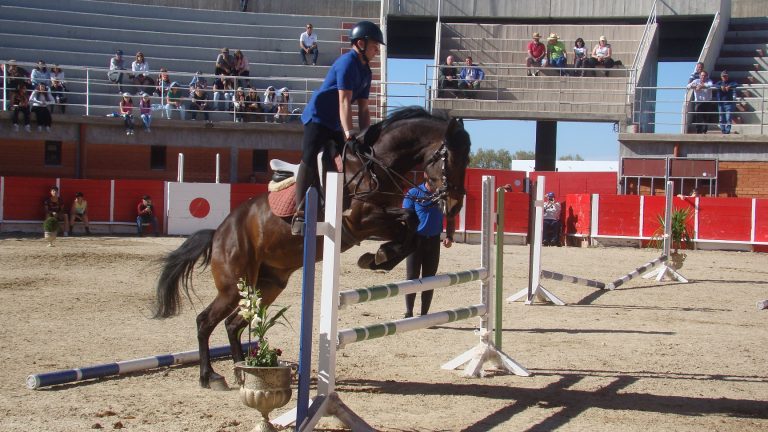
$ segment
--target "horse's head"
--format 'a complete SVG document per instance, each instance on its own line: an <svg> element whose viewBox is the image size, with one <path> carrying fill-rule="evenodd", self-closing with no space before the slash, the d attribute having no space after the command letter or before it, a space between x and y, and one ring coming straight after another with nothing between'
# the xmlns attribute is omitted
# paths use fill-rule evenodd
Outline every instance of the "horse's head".
<svg viewBox="0 0 768 432"><path fill-rule="evenodd" d="M463 129L463 124L455 119L451 119L446 130L442 143L429 160L424 169L432 190L436 191L436 198L440 199L440 204L444 214L449 217L455 217L462 208L464 196L466 192L464 188L465 174L470 158L470 149L471 143L468 133Z"/></svg>

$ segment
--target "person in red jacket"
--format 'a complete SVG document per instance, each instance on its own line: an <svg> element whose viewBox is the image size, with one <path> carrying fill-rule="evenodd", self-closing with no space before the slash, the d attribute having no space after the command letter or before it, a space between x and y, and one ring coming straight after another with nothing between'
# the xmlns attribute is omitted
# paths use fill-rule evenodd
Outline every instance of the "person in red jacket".
<svg viewBox="0 0 768 432"><path fill-rule="evenodd" d="M138 234L140 238L143 234L143 224L147 223L152 225L154 235L159 237L158 224L158 220L154 213L154 209L150 195L144 195L138 204L137 209L137 217L136 221Z"/></svg>

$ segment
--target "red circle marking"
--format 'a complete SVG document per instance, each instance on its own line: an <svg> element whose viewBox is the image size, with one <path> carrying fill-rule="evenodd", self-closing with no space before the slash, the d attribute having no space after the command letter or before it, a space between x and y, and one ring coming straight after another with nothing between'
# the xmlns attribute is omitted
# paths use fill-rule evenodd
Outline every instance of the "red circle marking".
<svg viewBox="0 0 768 432"><path fill-rule="evenodd" d="M203 218L207 217L210 212L210 203L204 198L199 197L192 200L189 205L189 212L193 217L198 218Z"/></svg>

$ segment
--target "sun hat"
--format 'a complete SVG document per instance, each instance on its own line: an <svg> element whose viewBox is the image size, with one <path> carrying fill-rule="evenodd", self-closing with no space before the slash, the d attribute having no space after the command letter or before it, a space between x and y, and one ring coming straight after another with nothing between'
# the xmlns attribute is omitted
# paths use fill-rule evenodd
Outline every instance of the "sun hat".
<svg viewBox="0 0 768 432"><path fill-rule="evenodd" d="M121 95L124 97L129 97L132 95L128 92L125 92Z"/></svg>
<svg viewBox="0 0 768 432"><path fill-rule="evenodd" d="M534 32L532 36L532 38L537 39L537 38L541 38L541 37L540 33L536 32Z"/></svg>
<svg viewBox="0 0 768 432"><path fill-rule="evenodd" d="M599 38L599 41L607 41L606 37L603 35L602 34Z"/></svg>
<svg viewBox="0 0 768 432"><path fill-rule="evenodd" d="M557 34L555 33L551 33L548 38L548 40L558 40L559 38Z"/></svg>

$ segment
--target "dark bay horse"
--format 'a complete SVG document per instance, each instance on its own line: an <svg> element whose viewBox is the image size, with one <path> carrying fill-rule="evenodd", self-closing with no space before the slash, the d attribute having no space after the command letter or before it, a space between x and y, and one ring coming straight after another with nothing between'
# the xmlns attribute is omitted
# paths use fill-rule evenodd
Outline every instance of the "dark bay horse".
<svg viewBox="0 0 768 432"><path fill-rule="evenodd" d="M404 189L408 186L403 180L414 168L422 167L436 192L435 200L439 200L450 219L458 213L463 203L465 171L469 161L470 140L460 121L436 117L416 106L395 111L388 119L369 128L366 137L371 138L376 160L371 169L378 181L378 187L373 187L372 176L367 175L359 182L362 164L356 156L348 153L345 158L345 202L349 203L343 215L344 233L341 250L346 250L363 240L374 237L385 240L376 253L367 253L360 257L357 265L370 269L392 269L414 249L412 240L417 224L415 216L401 209ZM155 318L165 318L179 313L182 301L181 288L190 299L190 279L196 263L201 259L201 267L210 266L218 293L213 302L197 316L197 324L200 359L200 386L209 388L211 380L223 380L222 376L214 372L209 358L209 337L216 326L224 319L234 361L244 360L239 335L247 323L236 311L240 297L236 284L241 277L261 292L265 302L270 305L286 286L290 275L302 267L303 237L292 235L289 221L274 215L270 210L266 194L247 201L231 212L216 230L202 230L195 233L164 259L164 266L156 287ZM350 200L351 195L368 190L369 194ZM322 237L318 237L318 261L321 257Z"/></svg>

